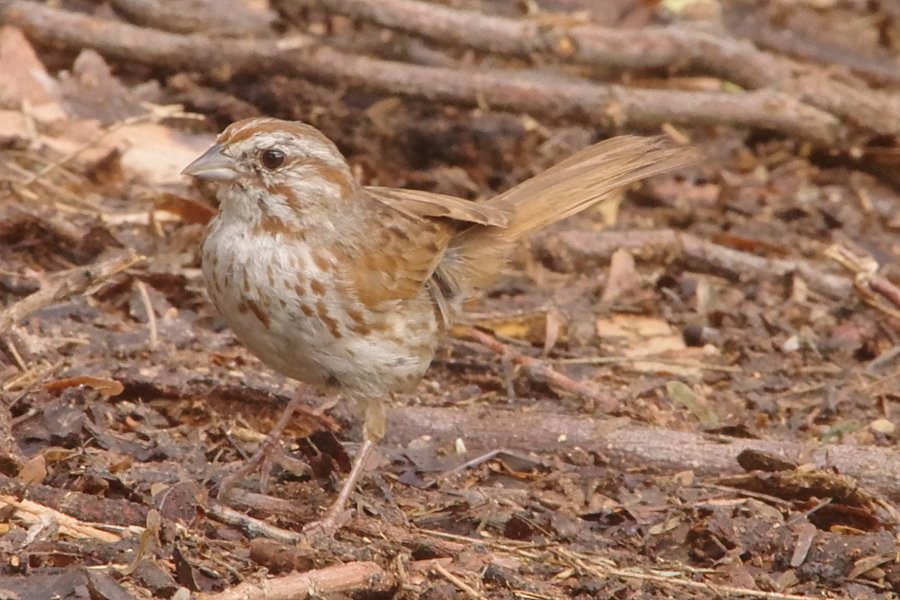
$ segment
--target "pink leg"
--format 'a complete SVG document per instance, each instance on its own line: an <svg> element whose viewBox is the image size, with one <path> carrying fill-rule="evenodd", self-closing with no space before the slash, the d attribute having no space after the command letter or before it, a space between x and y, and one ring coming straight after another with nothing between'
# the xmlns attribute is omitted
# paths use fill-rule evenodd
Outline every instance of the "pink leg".
<svg viewBox="0 0 900 600"><path fill-rule="evenodd" d="M385 421L384 407L381 400L369 400L364 401L365 418L364 429L364 442L355 458L350 474L344 482L336 500L327 510L321 519L307 524L303 529L305 535L315 537L330 537L342 526L348 515L347 505L368 459L378 443L384 435Z"/></svg>
<svg viewBox="0 0 900 600"><path fill-rule="evenodd" d="M308 385L300 383L289 403L283 411L275 425L257 451L244 465L235 472L223 478L219 485L217 496L218 500L224 500L233 487L269 459L276 446L280 440L282 432L298 407L304 399L309 389Z"/></svg>

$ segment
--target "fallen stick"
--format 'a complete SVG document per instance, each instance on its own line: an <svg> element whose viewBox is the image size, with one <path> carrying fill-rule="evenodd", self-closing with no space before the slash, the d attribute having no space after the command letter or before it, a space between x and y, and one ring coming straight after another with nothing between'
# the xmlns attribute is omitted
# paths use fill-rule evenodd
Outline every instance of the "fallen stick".
<svg viewBox="0 0 900 600"><path fill-rule="evenodd" d="M847 298L853 290L853 283L849 278L828 272L816 265L801 259L766 258L710 242L689 234L663 229L665 230L588 232L572 230L561 233L556 241L544 242L544 251L563 262L563 268L571 270L573 261L607 261L618 248L634 251L636 256L647 258L654 256L679 256L690 263L699 263L701 268L727 271L739 277L778 277L794 273L802 277L812 291L837 299Z"/></svg>
<svg viewBox="0 0 900 600"><path fill-rule="evenodd" d="M207 514L220 521L241 529L249 538L262 537L288 544L297 544L305 538L302 534L284 529L244 514L216 501L210 501L206 507Z"/></svg>
<svg viewBox="0 0 900 600"><path fill-rule="evenodd" d="M51 508L27 499L19 499L13 496L0 494L0 509L8 507L13 509L18 518L30 526L39 523L45 519L55 522L59 527L60 533L71 538L87 538L106 543L114 543L121 540L121 536L98 528Z"/></svg>
<svg viewBox="0 0 900 600"><path fill-rule="evenodd" d="M67 489L38 484L27 484L16 479L0 474L0 495L21 498L27 497L31 501L85 523L101 524L118 528L145 528L149 507L123 499L112 499Z"/></svg>
<svg viewBox="0 0 900 600"><path fill-rule="evenodd" d="M367 561L359 561L268 579L257 582L246 581L234 587L215 594L202 594L197 597L202 600L297 600L342 592L357 591L365 591L370 594L390 592L396 585L396 578L376 563Z"/></svg>
<svg viewBox="0 0 900 600"><path fill-rule="evenodd" d="M601 455L612 467L626 470L638 467L657 472L678 472L690 469L702 476L744 472L737 461L737 455L748 449L781 457L794 463L810 463L822 468L832 469L857 480L871 491L896 500L900 499L900 450L885 447L842 444L819 444L806 440L776 440L735 438L719 435L668 430L639 424L627 418L597 419L581 414L565 414L553 412L528 412L479 407L392 406L388 410L388 425L385 443L402 448L423 436L431 436L437 445L453 446L458 438L462 438L469 450L476 453L497 448L523 452L558 453L578 448ZM207 379L186 380L180 389L183 396L199 399L219 396L221 388ZM140 377L124 374L115 376L127 386L137 386L145 396L154 394L160 384L155 377ZM244 389L245 396L271 402L274 410L280 410L288 399L276 400L270 391L248 384Z"/></svg>
<svg viewBox="0 0 900 600"><path fill-rule="evenodd" d="M539 359L524 354L501 342L492 336L475 328L466 326L461 326L453 328L453 334L457 337L468 338L474 340L499 356L509 358L512 362L525 368L529 377L533 380L581 397L590 402L597 408L604 412L612 411L618 406L618 402L613 398L603 394L588 382L577 381L557 371L545 362Z"/></svg>
<svg viewBox="0 0 900 600"><path fill-rule="evenodd" d="M537 52L564 57L566 61L604 69L681 69L705 72L750 89L781 90L796 99L847 120L855 121L874 131L890 135L900 133L900 96L869 87L862 81L839 81L828 70L758 49L752 42L717 33L673 27L648 27L632 30L602 27L587 23L568 24L563 19L514 19L443 6L418 0L306 0L302 4L312 4L328 10L443 43L486 51L526 57ZM886 63L881 69L893 81L900 81L900 67Z"/></svg>
<svg viewBox="0 0 900 600"><path fill-rule="evenodd" d="M514 411L489 408L469 408L406 406L389 409L386 443L402 446L423 435L431 436L437 445L451 445L461 436L470 450L501 447L513 450L547 453L568 451L576 447L599 454L612 468L627 469L640 468L655 472L676 472L691 470L701 477L743 472L736 457L745 450L754 450L798 463L814 464L817 468L833 470L855 479L868 490L896 500L900 499L900 450L844 444L815 444L805 441L751 439L666 430L637 424L627 419L596 419L583 415Z"/></svg>
<svg viewBox="0 0 900 600"><path fill-rule="evenodd" d="M38 310L76 294L81 293L143 260L143 257L128 251L111 259L60 272L54 275L52 281L37 291L0 312L0 336L7 331L20 320Z"/></svg>
<svg viewBox="0 0 900 600"><path fill-rule="evenodd" d="M476 71L422 66L376 59L341 52L321 43L317 38L298 34L282 39L230 39L228 44L197 34L186 35L167 33L106 20L22 0L0 1L0 21L21 28L29 38L42 44L73 49L91 48L109 57L148 64L172 70L181 69L210 74L227 67L228 72L257 75L271 72L362 87L376 92L405 95L468 106L486 104L497 108L586 121L605 128L653 129L670 122L688 125L723 125L774 130L824 146L832 146L847 134L840 119L771 88L744 93L635 89L569 77L550 77L545 73L497 69Z"/></svg>

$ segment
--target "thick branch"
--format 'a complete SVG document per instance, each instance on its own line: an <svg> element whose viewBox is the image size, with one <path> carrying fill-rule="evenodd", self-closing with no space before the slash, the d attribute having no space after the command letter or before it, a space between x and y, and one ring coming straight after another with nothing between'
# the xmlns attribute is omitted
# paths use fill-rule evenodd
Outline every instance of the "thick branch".
<svg viewBox="0 0 900 600"><path fill-rule="evenodd" d="M373 594L389 592L396 584L394 577L376 563L362 561L327 567L302 573L297 573L256 582L246 581L233 588L218 593L200 596L206 600L295 600L352 591L364 591Z"/></svg>
<svg viewBox="0 0 900 600"><path fill-rule="evenodd" d="M577 447L602 455L613 468L632 469L637 466L652 471L676 472L688 469L705 476L743 472L736 459L742 451L752 450L778 456L791 462L811 463L822 469L832 469L856 479L870 491L878 492L895 500L900 499L900 451L888 448L838 444L811 445L807 442L735 438L665 430L636 424L626 419L594 419L586 416L503 410L491 408L471 408L408 406L389 409L386 443L403 445L422 435L430 435L439 444L451 444L461 436L470 449L501 448L524 451L557 452Z"/></svg>
<svg viewBox="0 0 900 600"><path fill-rule="evenodd" d="M669 121L694 126L723 124L741 127L772 129L825 146L835 143L841 135L841 123L834 117L777 92L765 91L742 94L625 88L569 78L563 79L516 71L466 71L404 64L341 53L306 36L295 36L288 40L230 40L227 44L199 35L172 34L103 20L21 0L0 4L0 19L23 29L29 37L41 43L73 48L92 48L108 56L164 67L186 69L210 73L218 71L251 73L272 72L346 83L385 93L395 93L466 105L475 105L480 101L504 109L586 120L605 128L620 127L651 129Z"/></svg>
<svg viewBox="0 0 900 600"><path fill-rule="evenodd" d="M846 83L835 79L827 71L758 49L753 43L707 32L670 27L623 30L589 25L557 25L536 20L513 19L446 7L419 0L305 0L329 10L444 43L521 56L542 52L564 56L567 61L603 68L631 69L652 68L688 68L712 74L750 89L779 90L798 100L881 134L900 134L900 97L869 88L861 81ZM890 70L893 78L900 78L896 65Z"/></svg>
<svg viewBox="0 0 900 600"><path fill-rule="evenodd" d="M470 450L503 449L542 453L557 453L579 448L603 455L613 468L627 470L636 468L672 472L690 469L701 475L719 475L743 471L737 461L738 454L749 449L781 457L795 463L811 463L856 478L871 491L878 492L895 500L900 499L900 450L884 447L837 444L812 445L806 440L774 440L735 438L691 432L678 432L642 425L625 418L597 419L582 414L574 415L468 406L463 407L392 406L388 408L388 424L385 443L402 448L422 436L431 436L438 445L452 445L461 437ZM183 396L202 398L216 396L222 392L208 380L199 378L187 382L181 392ZM153 377L120 378L127 387L136 386L148 394L160 385ZM268 400L274 400L268 390L245 388L244 393Z"/></svg>
<svg viewBox="0 0 900 600"><path fill-rule="evenodd" d="M853 289L853 281L840 275L830 273L807 261L799 259L766 258L713 243L689 234L667 230L587 232L574 230L563 232L556 240L544 243L544 250L555 258L564 262L607 261L617 249L624 248L646 257L675 255L713 270L733 273L737 277L752 275L758 277L784 276L794 273L802 277L810 289L836 299L843 299L849 296Z"/></svg>
<svg viewBox="0 0 900 600"><path fill-rule="evenodd" d="M767 83L789 78L790 68L776 56L760 51L751 43L699 31L689 31L673 27L627 30L588 25L556 24L538 19L512 19L415 0L382 0L376 3L365 0L304 0L303 4L316 5L326 10L342 14L441 43L524 57L541 52L559 55L571 62L602 68L635 69L678 67L706 71L749 88L764 87Z"/></svg>

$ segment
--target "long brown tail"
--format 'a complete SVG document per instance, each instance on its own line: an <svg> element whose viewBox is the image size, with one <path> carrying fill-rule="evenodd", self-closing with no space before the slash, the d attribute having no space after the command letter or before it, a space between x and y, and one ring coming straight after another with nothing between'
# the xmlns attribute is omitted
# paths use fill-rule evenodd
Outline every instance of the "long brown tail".
<svg viewBox="0 0 900 600"><path fill-rule="evenodd" d="M512 244L522 236L579 212L597 203L613 197L627 186L642 179L696 162L699 155L691 148L672 148L663 137L620 136L599 143L585 149L545 171L485 202L490 205L502 209L510 214L509 224L504 228L477 226L470 228L454 239L440 266L441 277L464 295L472 293L491 281L507 259Z"/></svg>

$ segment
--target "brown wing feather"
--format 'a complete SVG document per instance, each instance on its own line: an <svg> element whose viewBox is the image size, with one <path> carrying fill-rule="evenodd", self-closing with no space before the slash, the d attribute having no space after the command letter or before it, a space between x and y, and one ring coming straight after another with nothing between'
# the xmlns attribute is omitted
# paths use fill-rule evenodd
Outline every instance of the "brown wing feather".
<svg viewBox="0 0 900 600"><path fill-rule="evenodd" d="M368 187L360 189L347 201L354 204L365 204L370 221L365 225L369 228L359 236L353 236L353 243L345 251L355 268L349 271L348 276L360 300L367 306L374 309L386 302L415 298L426 284L444 314L447 306L440 294L440 286L429 282L441 261L452 239L461 230L473 225L494 227L506 225L509 217L504 210L454 197L413 190ZM371 223L379 223L378 227L371 227Z"/></svg>
<svg viewBox="0 0 900 600"><path fill-rule="evenodd" d="M694 162L698 158L693 151L671 147L661 138L622 136L592 146L534 177L489 200L476 203L453 197L419 191L382 188L363 188L347 201L364 203L378 228L369 227L354 243L351 259L359 268L353 269L351 279L362 301L373 308L384 302L415 298L426 285L447 321L447 300L459 295L465 297L490 282L503 265L515 240L523 235L581 211L594 204L621 193L624 187L638 180Z"/></svg>
<svg viewBox="0 0 900 600"><path fill-rule="evenodd" d="M446 195L417 190L397 189L375 186L366 188L373 197L396 210L412 217L444 218L467 223L504 227L508 224L510 217L509 211L503 208Z"/></svg>
<svg viewBox="0 0 900 600"><path fill-rule="evenodd" d="M454 238L439 268L439 274L463 295L470 295L491 281L507 260L512 244L522 236L579 212L597 203L620 195L628 185L645 178L696 162L700 158L694 149L672 147L663 137L620 136L590 146L547 170L482 203L511 215L507 227L498 231L475 225Z"/></svg>

